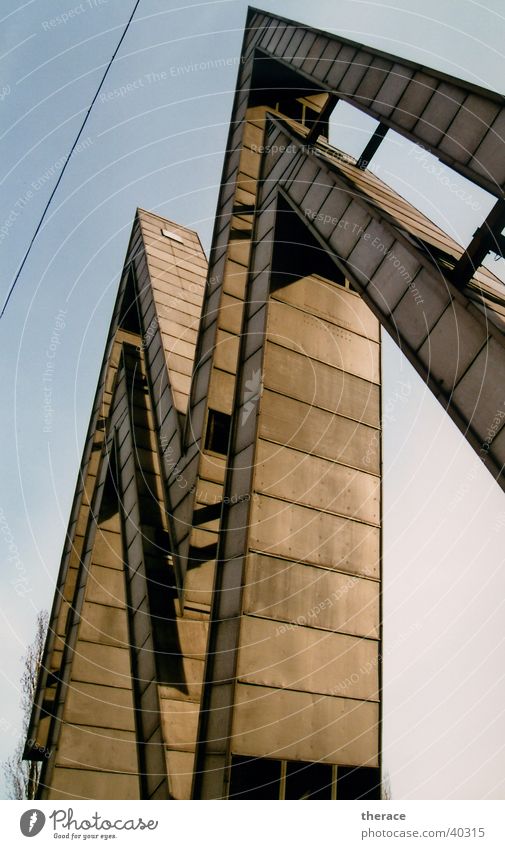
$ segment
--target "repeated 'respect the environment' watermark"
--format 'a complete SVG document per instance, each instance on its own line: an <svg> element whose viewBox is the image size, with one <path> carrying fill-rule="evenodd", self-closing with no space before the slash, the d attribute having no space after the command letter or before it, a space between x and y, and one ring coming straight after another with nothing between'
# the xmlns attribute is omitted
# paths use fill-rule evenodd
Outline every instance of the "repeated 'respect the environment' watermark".
<svg viewBox="0 0 505 849"><path fill-rule="evenodd" d="M135 92L155 84L164 83L170 80L186 75L233 67L241 64L245 61L242 56L232 56L213 58L194 63L188 63L170 66L165 70L147 72L136 78L99 94L99 100L104 103L120 98L123 98Z"/></svg>
<svg viewBox="0 0 505 849"><path fill-rule="evenodd" d="M329 214L306 208L304 211L304 215L313 221L317 221L324 224L332 224L335 228L352 232L357 238L357 240L361 239L369 244L369 246L382 254L386 262L390 263L392 267L397 273L407 284L416 305L424 304L424 300L411 274L409 273L396 253L376 236L369 232L360 224L338 216L332 216Z"/></svg>
<svg viewBox="0 0 505 849"><path fill-rule="evenodd" d="M82 2L67 9L54 17L41 22L41 27L44 31L48 32L66 24L76 19L85 13L102 7L108 4L108 0L82 0Z"/></svg>
<svg viewBox="0 0 505 849"><path fill-rule="evenodd" d="M60 157L41 173L38 177L31 181L30 186L17 199L12 206L8 214L0 226L0 244L6 239L16 222L22 215L25 209L41 189L49 183L52 182L54 177L59 173L66 163L69 157L69 153ZM74 148L73 155L81 153L89 148L93 143L92 137L88 136L80 141Z"/></svg>

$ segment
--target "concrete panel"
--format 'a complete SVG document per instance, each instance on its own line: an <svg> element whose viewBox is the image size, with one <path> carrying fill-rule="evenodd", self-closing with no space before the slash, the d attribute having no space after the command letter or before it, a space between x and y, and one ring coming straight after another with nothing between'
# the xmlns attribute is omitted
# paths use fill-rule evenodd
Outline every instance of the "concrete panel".
<svg viewBox="0 0 505 849"><path fill-rule="evenodd" d="M249 549L312 563L341 571L374 577L378 577L379 563L379 529L309 508L291 504L264 496L255 496L252 503L249 536Z"/></svg>
<svg viewBox="0 0 505 849"><path fill-rule="evenodd" d="M342 45L338 43L332 44L333 54L336 59L332 64L326 78L327 84L331 87L337 89L351 62L358 52L357 47L350 45ZM364 68L361 72L364 73Z"/></svg>
<svg viewBox="0 0 505 849"><path fill-rule="evenodd" d="M241 557L236 559L226 560L220 564L221 575L220 588L221 597L220 602L220 616L224 619L229 617L240 616L241 612L241 602L244 562L244 558Z"/></svg>
<svg viewBox="0 0 505 849"><path fill-rule="evenodd" d="M189 604L192 602L201 605L209 606L211 602L214 579L214 561L210 561L196 567L187 571L185 578L185 603Z"/></svg>
<svg viewBox="0 0 505 849"><path fill-rule="evenodd" d="M221 484L223 484L226 465L225 459L213 455L201 454L199 472L201 481L206 480L212 481Z"/></svg>
<svg viewBox="0 0 505 849"><path fill-rule="evenodd" d="M335 251L336 255L344 259L348 257L370 223L372 219L362 203L352 200L344 215L339 221L337 226L333 231L329 239L330 248Z"/></svg>
<svg viewBox="0 0 505 849"><path fill-rule="evenodd" d="M374 581L314 567L301 563L250 553L247 562L243 601L243 612L276 619L280 622L294 623L375 638L379 637L379 584Z"/></svg>
<svg viewBox="0 0 505 849"><path fill-rule="evenodd" d="M214 368L212 374L209 388L208 401L208 407L231 415L233 407L233 403L235 379L234 375ZM192 416L193 432L197 436L200 431L195 425L194 419Z"/></svg>
<svg viewBox="0 0 505 849"><path fill-rule="evenodd" d="M441 315L451 298L445 282L440 274L429 272L423 269L418 274L395 309L392 318L401 337L407 339L410 345L414 350L418 348Z"/></svg>
<svg viewBox="0 0 505 849"><path fill-rule="evenodd" d="M135 732L135 724L133 708L132 690L73 682L68 691L64 707L63 718L64 722L81 725L100 726L105 722L107 727Z"/></svg>
<svg viewBox="0 0 505 849"><path fill-rule="evenodd" d="M322 36L323 43L320 57L314 65L313 71L315 78L323 80L330 69L334 64L335 57L338 52L338 48L332 40L330 40L326 37ZM306 65L302 66L305 71Z"/></svg>
<svg viewBox="0 0 505 849"><path fill-rule="evenodd" d="M354 94L359 85L366 73L370 65L373 58L372 54L366 50L360 49L353 58L338 88L344 93L349 94Z"/></svg>
<svg viewBox="0 0 505 849"><path fill-rule="evenodd" d="M128 625L126 611L113 606L85 602L82 611L79 634L81 639L93 642L128 647L129 643Z"/></svg>
<svg viewBox="0 0 505 849"><path fill-rule="evenodd" d="M488 129L492 124L499 111L498 104L486 101L474 94L469 94L450 127L447 134L440 144L440 149L450 156L463 159L468 158L474 153Z"/></svg>
<svg viewBox="0 0 505 849"><path fill-rule="evenodd" d="M347 259L347 265L354 278L364 287L368 285L374 274L384 259L384 255L391 247L394 241L393 236L387 233L383 223L373 219L365 230L359 234L359 238ZM381 250L376 250L379 245L383 246Z"/></svg>
<svg viewBox="0 0 505 849"><path fill-rule="evenodd" d="M52 775L50 791L46 797L51 800L69 799L136 800L140 799L140 790L138 776L131 774L124 774L117 772L90 771L82 769L75 769L56 767Z"/></svg>
<svg viewBox="0 0 505 849"><path fill-rule="evenodd" d="M369 277L371 281L367 288L367 294L377 306L381 313L391 313L398 304L411 282L415 285L415 279L421 267L419 261L399 242L390 243L388 235L383 236L379 234L371 240L370 254L375 253L375 259L371 261ZM381 262L376 271L372 271L376 258L380 256Z"/></svg>
<svg viewBox="0 0 505 849"><path fill-rule="evenodd" d="M317 177L319 170L317 163L309 159L305 159L292 184L289 188L289 197L303 210L304 214L310 217L318 211L314 210L306 204L303 201L314 181ZM327 191L324 191L324 197Z"/></svg>
<svg viewBox="0 0 505 849"><path fill-rule="evenodd" d="M356 91L356 100L361 101L363 105L368 107L375 98L388 76L393 64L392 62L381 57L375 57L372 61Z"/></svg>
<svg viewBox="0 0 505 849"><path fill-rule="evenodd" d="M454 402L473 428L483 438L483 443L488 441L496 426L496 417L498 417L498 427L503 420L504 410L504 397L503 388L505 384L505 370L503 352L503 347L498 342L491 338L486 346L479 354L458 385L453 396Z"/></svg>
<svg viewBox="0 0 505 849"><path fill-rule="evenodd" d="M486 341L487 334L484 326L457 301L453 300L435 326L419 351L419 356L433 378L443 383L445 390L451 390L470 364Z"/></svg>
<svg viewBox="0 0 505 849"><path fill-rule="evenodd" d="M423 112L415 128L416 133L421 140L431 145L435 145L439 143L443 135L457 113L465 97L465 91L459 87L442 82L438 86L437 91L430 100Z"/></svg>
<svg viewBox="0 0 505 849"><path fill-rule="evenodd" d="M122 544L121 535L118 533L105 532L97 527L93 548L93 560L95 564L106 566L110 568L114 568L123 571Z"/></svg>
<svg viewBox="0 0 505 849"><path fill-rule="evenodd" d="M300 45L297 49L296 54L292 61L293 66L297 67L301 67L307 57L313 56L311 49L316 37L313 32L307 32L301 41Z"/></svg>
<svg viewBox="0 0 505 849"><path fill-rule="evenodd" d="M222 297L219 318L219 327L231 333L239 334L241 330L243 307L243 302L225 293Z"/></svg>
<svg viewBox="0 0 505 849"><path fill-rule="evenodd" d="M271 689L238 683L236 690L236 705L231 747L233 753L308 761L318 761L348 765L378 766L378 705L374 703Z"/></svg>
<svg viewBox="0 0 505 849"><path fill-rule="evenodd" d="M378 92L374 104L374 108L380 115L385 116L390 115L393 109L397 104L414 72L413 69L405 67L399 63L394 63L385 80Z"/></svg>
<svg viewBox="0 0 505 849"><path fill-rule="evenodd" d="M169 748L181 751L194 751L199 711L199 706L194 703L174 700L160 699L163 736Z"/></svg>
<svg viewBox="0 0 505 849"><path fill-rule="evenodd" d="M482 142L478 147L468 165L478 173L491 180L494 185L502 185L505 178L505 163L503 157L503 140L505 137L505 112L502 107L501 111L497 116L489 130L485 135Z"/></svg>
<svg viewBox="0 0 505 849"><path fill-rule="evenodd" d="M190 752L168 751L166 753L167 771L169 783L170 794L173 799L180 800L187 800L191 798L191 792L194 763L194 754Z"/></svg>
<svg viewBox="0 0 505 849"><path fill-rule="evenodd" d="M380 480L376 477L348 467L285 447L260 440L257 447L254 482L254 489L259 492L298 503L368 522L378 524L380 520Z"/></svg>
<svg viewBox="0 0 505 849"><path fill-rule="evenodd" d="M339 186L335 186L322 205L319 209L312 209L303 204L303 212L317 227L318 232L325 238L329 238L340 220L345 220L345 216L353 198L352 190ZM289 195L293 198L293 189L289 188Z"/></svg>
<svg viewBox="0 0 505 849"><path fill-rule="evenodd" d="M204 663L203 659L196 659L183 656L178 658L178 653L174 652L174 668L180 669L180 680L175 680L175 674L173 681L165 681L159 686L160 694L160 698L173 700L190 701L195 702L200 700L202 685L204 667Z"/></svg>
<svg viewBox="0 0 505 849"><path fill-rule="evenodd" d="M432 76L421 71L417 71L412 78L391 115L392 120L403 128L411 130L416 123L437 85L437 81Z"/></svg>
<svg viewBox="0 0 505 849"><path fill-rule="evenodd" d="M502 422L501 427L497 432L497 435L493 438L492 445L492 449L494 456L495 456L500 467L505 467L505 429Z"/></svg>
<svg viewBox="0 0 505 849"><path fill-rule="evenodd" d="M73 661L72 676L74 681L88 682L118 687L129 687L131 678L129 650L120 648L78 641Z"/></svg>
<svg viewBox="0 0 505 849"><path fill-rule="evenodd" d="M283 689L377 701L379 692L378 669L378 642L299 625L285 626L269 619L246 616L241 620L240 641L237 669L237 676L240 681Z"/></svg>
<svg viewBox="0 0 505 849"><path fill-rule="evenodd" d="M108 729L101 727L83 727L67 725L62 725L60 740L56 760L57 765L77 768L101 770L116 770L120 772L138 773L137 749L137 744L134 733L125 731Z"/></svg>

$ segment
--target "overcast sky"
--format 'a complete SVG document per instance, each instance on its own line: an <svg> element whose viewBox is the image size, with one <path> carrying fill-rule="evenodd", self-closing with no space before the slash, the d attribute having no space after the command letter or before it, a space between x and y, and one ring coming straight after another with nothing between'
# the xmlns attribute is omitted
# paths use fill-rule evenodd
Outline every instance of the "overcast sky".
<svg viewBox="0 0 505 849"><path fill-rule="evenodd" d="M37 609L50 607L74 486L106 334L136 206L142 206L198 231L208 251L246 11L242 0L177 4L171 0L144 0L88 123L82 148L74 155L0 328L2 389L0 507L2 702L0 710L0 759L10 753L17 739L20 659L32 636ZM383 345L384 439L384 765L391 775L393 798L504 798L505 615L505 497L418 377L387 336ZM0 249L2 253L0 291L3 299L134 2L120 0L32 0L22 3L5 0L1 3L0 156ZM425 64L498 91L505 90L502 48L505 32L502 0L397 0L396 4L355 0L292 0L259 4L266 9ZM377 173L465 245L492 205L489 196L462 181L473 201L466 204L413 156L409 144L392 133L376 156ZM331 131L333 144L359 154L374 124L348 107L336 110ZM43 385L47 348L56 327L59 334L53 379L49 431L44 432Z"/></svg>

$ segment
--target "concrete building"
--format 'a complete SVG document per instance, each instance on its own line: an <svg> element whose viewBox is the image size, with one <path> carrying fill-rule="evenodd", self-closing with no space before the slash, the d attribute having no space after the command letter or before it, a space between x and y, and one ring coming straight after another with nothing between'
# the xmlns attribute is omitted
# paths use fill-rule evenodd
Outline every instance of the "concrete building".
<svg viewBox="0 0 505 849"><path fill-rule="evenodd" d="M502 97L438 73L252 9L248 16L209 264L194 232L143 210L137 211L102 366L58 580L44 664L33 713L27 757L42 756L40 798L328 798L378 798L380 794L381 657L380 651L381 491L380 325L391 333L503 486L505 432L499 414L504 373L503 284L479 265L489 248L502 248L504 165L499 156L498 131L505 120ZM491 217L466 251L366 168L388 127L400 131L499 198ZM328 117L340 97L380 119L379 128L357 161L328 145Z"/></svg>

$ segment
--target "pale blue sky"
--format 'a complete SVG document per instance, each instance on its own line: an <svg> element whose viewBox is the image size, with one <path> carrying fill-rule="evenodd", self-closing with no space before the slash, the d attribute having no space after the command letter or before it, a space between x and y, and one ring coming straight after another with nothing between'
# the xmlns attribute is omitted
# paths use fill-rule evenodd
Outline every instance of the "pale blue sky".
<svg viewBox="0 0 505 849"><path fill-rule="evenodd" d="M177 4L171 0L144 0L103 90L111 96L97 103L84 134L85 147L72 161L0 328L2 384L0 512L4 536L0 536L1 577L2 705L0 712L0 758L9 752L16 740L20 657L32 636L36 610L50 605L85 432L114 297L136 205L143 206L197 230L208 250L247 4L238 0ZM504 798L505 599L505 498L433 397L387 337L384 344L385 464L384 497L385 589L384 765L390 771L394 798ZM1 4L0 151L0 229L11 215L10 227L0 243L2 254L0 296L6 292L98 82L134 3L115 0L33 0L23 3L6 0ZM382 3L363 0L260 2L264 8L445 71L496 90L504 91L502 43L505 31L502 0L434 0ZM460 201L412 157L407 143L392 135L377 156L378 173L465 244L490 207L489 197L471 187L478 211ZM358 153L369 134L370 121L344 110L336 115L331 137L336 145ZM43 396L46 353L59 311L65 309L51 386L51 432L44 432ZM79 8L66 24L49 21ZM7 548L6 534L20 555L17 562ZM122 97L112 92L129 83L131 91ZM212 60L230 59L225 67L214 67ZM190 67L203 61L210 67L205 71Z"/></svg>

